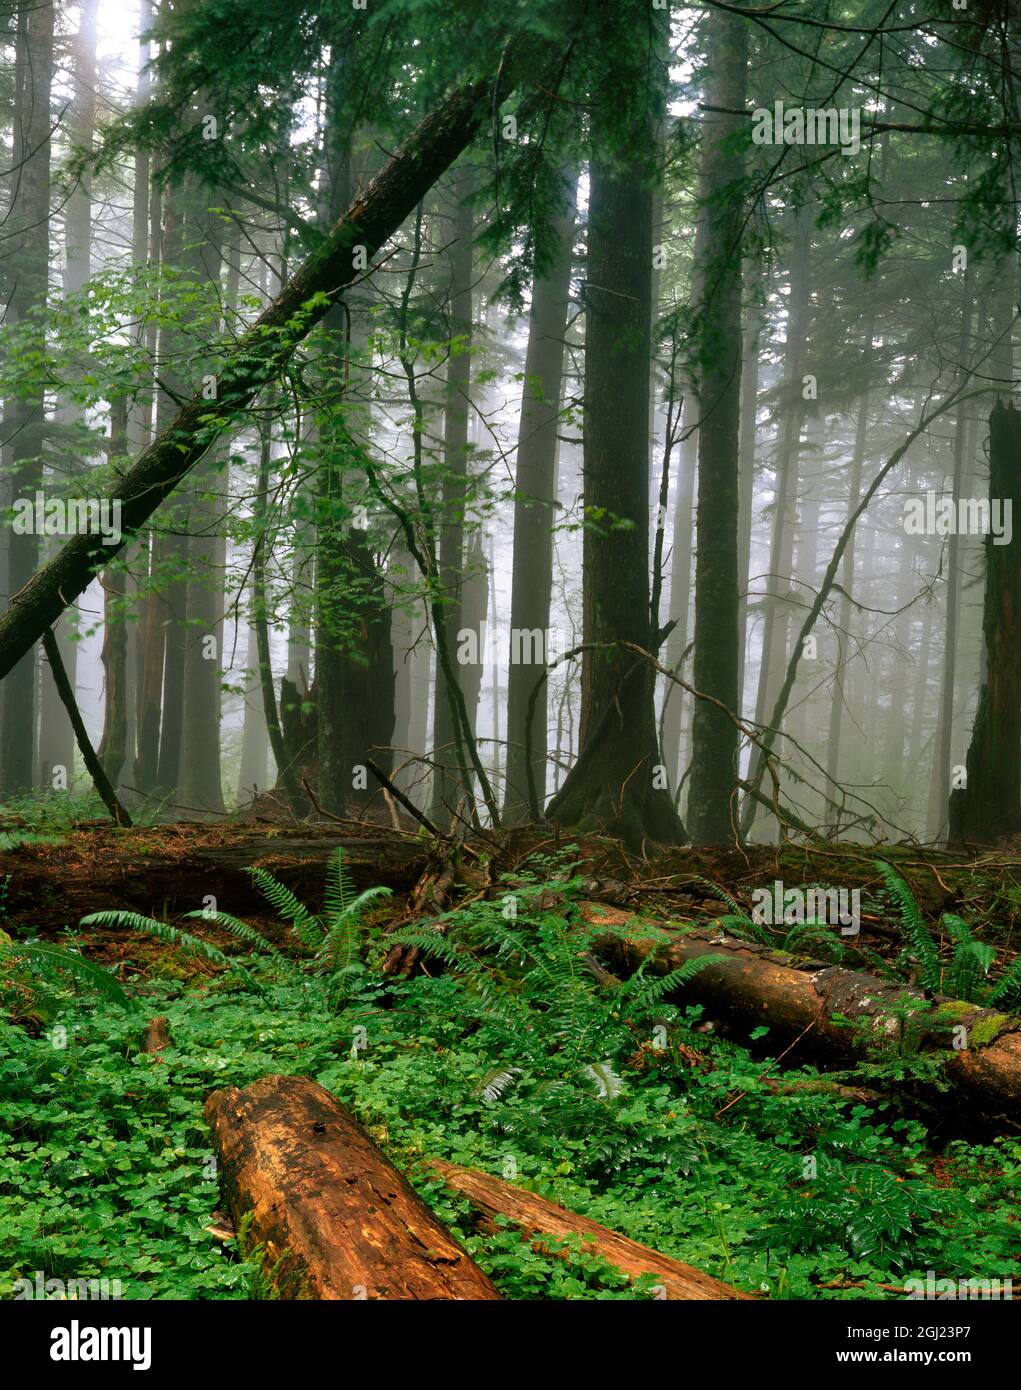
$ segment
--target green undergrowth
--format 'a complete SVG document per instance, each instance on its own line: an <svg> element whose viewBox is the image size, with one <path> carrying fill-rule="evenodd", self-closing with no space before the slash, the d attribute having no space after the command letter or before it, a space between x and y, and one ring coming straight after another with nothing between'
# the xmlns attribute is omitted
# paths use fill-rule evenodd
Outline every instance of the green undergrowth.
<svg viewBox="0 0 1021 1390"><path fill-rule="evenodd" d="M391 1160L407 1175L508 1297L533 1300L654 1297L576 1250L566 1261L535 1250L513 1230L479 1234L469 1206L428 1175L423 1162L435 1156L500 1175L763 1298L886 1298L911 1278L1017 1279L1016 1196L1021 1179L1021 1146L1014 1140L935 1147L919 1120L819 1088L828 1079L811 1068L781 1071L769 1058L769 1033L760 1027L745 1046L707 1034L702 1009L668 1002L685 981L637 977L623 988L599 984L584 962L584 941L570 903L581 887L560 882L556 912L542 910L541 883L524 874L492 902L478 902L399 936L406 948L428 949L430 976L384 981L378 965L392 943L350 897L334 896L318 919L283 898L278 907L296 931L293 951L270 950L238 930L239 954L214 962L216 974L177 980L126 974L134 1009L95 993L78 973L46 982L60 1010L0 1027L0 1297L12 1297L17 1278L118 1278L126 1298L226 1299L268 1296L266 1272L205 1230L221 1198L202 1103L211 1090L276 1072L312 1076L350 1107ZM139 1052L141 1023L166 1014L172 1043L157 1057ZM904 1057L873 1058L870 1077L902 1074ZM186 965L197 937L159 938Z"/></svg>

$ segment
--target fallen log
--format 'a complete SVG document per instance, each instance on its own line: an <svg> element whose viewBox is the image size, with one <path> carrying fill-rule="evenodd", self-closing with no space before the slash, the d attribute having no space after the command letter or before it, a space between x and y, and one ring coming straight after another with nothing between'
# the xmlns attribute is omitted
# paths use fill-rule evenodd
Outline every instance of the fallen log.
<svg viewBox="0 0 1021 1390"><path fill-rule="evenodd" d="M69 921L100 910L123 909L161 917L191 910L210 894L220 906L238 916L268 913L266 900L247 871L252 865L266 868L312 908L321 903L329 854L338 844L345 848L345 865L358 891L382 883L400 893L412 889L427 862L427 846L408 837L390 834L344 835L331 828L261 829L248 826L207 826L189 822L124 833L106 822L77 828L60 844L27 846L0 853L0 878L10 875L7 905L9 920L47 929L61 929Z"/></svg>
<svg viewBox="0 0 1021 1390"><path fill-rule="evenodd" d="M601 959L621 973L630 973L648 956L651 972L664 975L699 957L711 954L724 957L709 965L684 987L683 1001L708 1005L730 1024L752 1028L766 1024L777 1042L799 1039L800 1054L820 1053L847 1059L874 1056L877 1044L902 1042L909 1032L911 1048L943 1054L945 1076L960 1099L987 1119L1012 1132L1021 1132L1021 1019L963 1001L937 996L928 1001L918 989L814 960L800 960L784 952L727 935L724 931L671 929L668 942L651 930L649 921L592 901L581 906L589 924L628 928L625 936L607 933L588 945ZM905 1001L915 1001L922 1009L906 1016ZM855 1028L840 1020L862 1021Z"/></svg>
<svg viewBox="0 0 1021 1390"><path fill-rule="evenodd" d="M237 1229L248 1216L247 1240L262 1248L266 1266L282 1296L327 1300L401 1299L497 1300L500 1294L348 1112L324 1088L306 1077L266 1076L243 1089L231 1087L212 1093L204 1107L219 1159L224 1193Z"/></svg>
<svg viewBox="0 0 1021 1390"><path fill-rule="evenodd" d="M573 1236L580 1237L583 1251L608 1261L632 1280L646 1274L653 1275L666 1300L744 1300L752 1297L700 1271L565 1208L548 1199L490 1175L440 1160L431 1160L429 1166L438 1173L448 1187L462 1195L489 1218L504 1216L525 1232L540 1238L536 1244L569 1258L571 1252L554 1248L558 1240Z"/></svg>

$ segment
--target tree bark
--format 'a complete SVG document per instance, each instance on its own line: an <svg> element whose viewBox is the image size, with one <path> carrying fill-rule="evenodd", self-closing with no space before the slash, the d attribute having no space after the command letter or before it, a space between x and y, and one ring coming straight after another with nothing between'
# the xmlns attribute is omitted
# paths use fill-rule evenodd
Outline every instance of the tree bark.
<svg viewBox="0 0 1021 1390"><path fill-rule="evenodd" d="M447 650L456 653L462 612L465 559L465 508L467 485L471 371L473 255L474 218L470 200L474 185L473 171L467 165L458 170L451 189L455 204L449 256L450 279L448 317L450 342L445 385L442 501L439 511L438 579L442 594ZM472 789L462 787L453 755L457 714L447 682L437 679L432 740L435 765L431 802L433 819L445 824L460 797ZM463 691L460 666L454 670Z"/></svg>
<svg viewBox="0 0 1021 1390"><path fill-rule="evenodd" d="M838 800L841 745L846 701L847 668L850 657L852 602L855 589L855 539L853 531L843 555L841 575L841 591L836 620L836 651L833 692L826 752L827 796L833 801ZM869 416L870 394L866 389L859 402L856 419L855 438L850 472L847 516L852 517L859 504ZM871 352L873 331L870 316L865 335L866 356ZM831 828L836 829L836 823L831 820Z"/></svg>
<svg viewBox="0 0 1021 1390"><path fill-rule="evenodd" d="M269 746L266 722L262 704L257 637L255 623L254 600L252 600L247 624L244 668L245 686L241 757L238 788L238 804L251 800L269 787L269 771L268 762Z"/></svg>
<svg viewBox="0 0 1021 1390"><path fill-rule="evenodd" d="M410 1185L327 1090L305 1077L267 1076L242 1090L232 1087L212 1093L204 1109L219 1157L224 1190L236 1225L251 1213L251 1240L261 1246L281 1295L322 1300L499 1300L498 1290L447 1232Z"/></svg>
<svg viewBox="0 0 1021 1390"><path fill-rule="evenodd" d="M650 621L650 460L649 455L653 197L657 173L653 123L656 95L645 67L637 63L631 75L632 90L627 139L621 142L619 114L607 92L601 91L592 116L597 156L591 161L586 300L584 435L583 633L588 649L582 659L580 756L547 810L548 818L570 826L617 835L636 850L646 842L670 844L685 838L661 765L654 704L655 668L614 644L628 641L648 651L660 643Z"/></svg>
<svg viewBox="0 0 1021 1390"><path fill-rule="evenodd" d="M959 826L967 840L991 841L1021 829L1021 539L1013 529L1010 544L995 545L991 534L985 538L986 578L983 625L986 653L986 669L966 762L967 782ZM1012 517L1021 517L1021 413L998 400L990 415L989 497L1010 506Z"/></svg>
<svg viewBox="0 0 1021 1390"><path fill-rule="evenodd" d="M18 170L15 196L5 230L5 275L10 286L5 325L28 331L33 311L42 311L47 299L50 234L51 91L54 68L54 5L51 0L23 0L18 12L15 107L12 166ZM36 678L33 645L83 589L85 583L72 594L65 590L62 601L32 625L4 665L2 675L10 675L4 694L4 715L0 737L0 793L7 796L24 792L32 787L36 745ZM34 497L42 482L42 451L46 431L44 386L35 384L4 402L4 432L12 473L10 498ZM0 624L16 622L39 566L39 536L15 532L10 535L8 554L8 608Z"/></svg>
<svg viewBox="0 0 1021 1390"><path fill-rule="evenodd" d="M128 724L127 657L127 627L125 605L127 575L121 563L116 561L104 571L102 583L103 593L103 638L101 656L104 678L103 730L97 753L105 773L113 787L117 786L127 758ZM109 450L111 458L121 457L126 450L128 418L127 403L124 398L111 404L111 424Z"/></svg>
<svg viewBox="0 0 1021 1390"><path fill-rule="evenodd" d="M947 827L953 748L957 653L959 634L962 576L961 540L955 529L947 540L947 577L945 637L939 706L935 739L932 793L928 818L930 832L936 840L943 836ZM954 466L952 495L955 507L964 493L966 446L968 431L968 405L963 403L956 413L954 443ZM972 312L972 273L970 267L966 269L962 295L961 325L958 346L959 373L963 373L970 351Z"/></svg>
<svg viewBox="0 0 1021 1390"><path fill-rule="evenodd" d="M786 669L793 585L793 562L799 478L805 410L802 379L810 303L810 213L805 206L796 211L791 250L790 288L787 327L784 349L785 367L774 464L773 524L765 599L761 655L754 721L761 726L765 721L774 699L778 673ZM741 832L744 837L751 829L758 803L749 796L743 808Z"/></svg>
<svg viewBox="0 0 1021 1390"><path fill-rule="evenodd" d="M96 109L97 0L82 0L78 32L74 39L73 111L70 134L76 148L89 153L93 146ZM64 246L66 263L62 277L64 298L81 295L91 276L92 218L91 170L86 166L80 170L64 206ZM39 785L49 785L53 768L60 765L70 772L74 765L75 734L52 682L44 679L40 686ZM70 447L76 468L87 474L86 415L63 391L58 396L54 420L79 436ZM78 616L73 607L62 616L55 629L61 657L72 691L76 691L79 646L75 639ZM50 475L55 488L66 489L67 462L62 459L59 468ZM89 370L83 359L80 370Z"/></svg>
<svg viewBox="0 0 1021 1390"><path fill-rule="evenodd" d="M736 132L745 126L741 116L709 111L705 115L700 193L706 224L705 259L698 271L703 296L699 307L700 405L693 686L711 699L695 701L692 719L692 765L688 805L688 828L695 843L725 842L735 838L738 733L727 712L738 712L738 634L739 422L742 344L741 325L742 271L741 230L743 211L736 193L744 176L744 155L733 146ZM742 16L714 10L710 13L707 105L732 111L744 111L747 75L747 26Z"/></svg>
<svg viewBox="0 0 1021 1390"><path fill-rule="evenodd" d="M525 719L529 697L546 660L545 639L550 620L557 447L557 422L559 418L574 233L575 181L573 175L565 183L565 210L552 224L557 249L545 271L533 280L516 457L512 583L510 627L513 633L542 634L542 658L536 663L534 644L529 635L519 651L512 640L508 666L507 749L505 816L510 824L526 814L527 798L524 763ZM545 684L536 705L531 732L533 775L541 803L546 800L548 700Z"/></svg>

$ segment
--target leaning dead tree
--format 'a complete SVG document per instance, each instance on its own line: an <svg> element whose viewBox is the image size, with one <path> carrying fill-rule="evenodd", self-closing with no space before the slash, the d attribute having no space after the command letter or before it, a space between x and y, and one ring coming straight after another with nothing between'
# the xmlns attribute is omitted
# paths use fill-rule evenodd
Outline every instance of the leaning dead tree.
<svg viewBox="0 0 1021 1390"><path fill-rule="evenodd" d="M235 346L224 351L213 401L198 392L143 452L125 474L112 502L119 503L122 538L115 543L95 534L78 534L14 596L0 623L0 678L4 677L173 492L245 407L283 370L299 344L322 319L406 219L526 73L545 67L546 46L527 38L510 43L498 60L496 74L459 87L428 115L361 194Z"/></svg>
<svg viewBox="0 0 1021 1390"><path fill-rule="evenodd" d="M133 824L130 816L119 800L99 757L93 748L76 701L74 691L62 661L56 636L50 628L42 633L44 649L59 697L68 715L79 749L97 792L116 824L129 827Z"/></svg>

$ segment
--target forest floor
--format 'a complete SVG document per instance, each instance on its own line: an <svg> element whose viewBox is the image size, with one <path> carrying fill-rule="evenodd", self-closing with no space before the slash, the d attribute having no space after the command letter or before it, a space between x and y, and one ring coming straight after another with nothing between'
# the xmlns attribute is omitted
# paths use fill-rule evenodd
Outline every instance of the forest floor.
<svg viewBox="0 0 1021 1390"><path fill-rule="evenodd" d="M777 944L797 954L914 983L917 961L877 859L896 864L940 955L950 962L946 914L965 923L986 985L1010 972L1021 927L1021 851L956 856L908 846L805 845L674 850L642 862L611 841L535 826L474 839L450 856L420 835L374 824L174 823L124 830L91 818L55 823L23 813L0 826L0 883L4 883L0 1014L0 1298L19 1277L119 1277L127 1298L245 1298L271 1295L257 1251L243 1252L222 1212L201 1103L212 1088L280 1071L314 1076L352 1110L509 1298L634 1298L644 1292L579 1250L564 1260L536 1250L514 1230L483 1231L469 1207L423 1169L435 1157L503 1175L760 1298L902 1298L911 1278L1019 1279L1016 1205L1021 1149L1015 1134L941 1114L939 1060L892 1051L856 1067L782 1047L767 1027L734 1029L679 991L616 982L609 993L577 965L583 905L596 901L616 915L701 929L747 914L756 888L821 885L861 890L861 935L777 932ZM340 846L350 895L385 886L351 918L346 965L329 970L296 939L286 893L321 913L330 858ZM112 986L33 961L31 948L51 944L107 968ZM156 1014L168 1019L170 1043L155 1054L140 1050L142 1028ZM193 915L229 912L269 943ZM251 868L270 873L281 891L270 902ZM393 972L395 941L415 970ZM119 913L103 924L79 927L82 916ZM923 1082L938 1099L920 1107L914 1098Z"/></svg>

